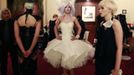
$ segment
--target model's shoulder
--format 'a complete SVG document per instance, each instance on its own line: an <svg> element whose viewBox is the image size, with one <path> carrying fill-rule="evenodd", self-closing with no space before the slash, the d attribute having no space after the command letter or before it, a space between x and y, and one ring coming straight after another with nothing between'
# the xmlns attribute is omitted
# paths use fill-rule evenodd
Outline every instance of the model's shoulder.
<svg viewBox="0 0 134 75"><path fill-rule="evenodd" d="M113 19L113 28L114 30L118 30L122 29L121 25L119 20L115 19Z"/></svg>
<svg viewBox="0 0 134 75"><path fill-rule="evenodd" d="M76 19L76 17L75 16L71 16L72 20L75 21Z"/></svg>
<svg viewBox="0 0 134 75"><path fill-rule="evenodd" d="M59 19L63 19L63 16L59 16L58 20Z"/></svg>
<svg viewBox="0 0 134 75"><path fill-rule="evenodd" d="M73 18L77 18L75 16L71 16Z"/></svg>
<svg viewBox="0 0 134 75"><path fill-rule="evenodd" d="M116 19L113 19L113 26L117 26L120 25L120 21Z"/></svg>

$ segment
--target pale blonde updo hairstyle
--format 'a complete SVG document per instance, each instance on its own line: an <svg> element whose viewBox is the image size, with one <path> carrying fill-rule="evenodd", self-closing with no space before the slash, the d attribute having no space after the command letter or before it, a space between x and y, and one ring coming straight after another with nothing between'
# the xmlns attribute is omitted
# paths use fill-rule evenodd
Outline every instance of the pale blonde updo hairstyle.
<svg viewBox="0 0 134 75"><path fill-rule="evenodd" d="M112 15L116 15L115 14L117 10L117 6L116 3L112 0L101 0L99 4L98 3L98 7L106 7L110 9L111 9L112 13Z"/></svg>

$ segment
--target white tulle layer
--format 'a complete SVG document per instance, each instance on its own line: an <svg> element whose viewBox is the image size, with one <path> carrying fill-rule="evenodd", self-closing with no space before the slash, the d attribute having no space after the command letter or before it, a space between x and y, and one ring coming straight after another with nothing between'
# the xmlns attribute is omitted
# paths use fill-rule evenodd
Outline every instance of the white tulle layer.
<svg viewBox="0 0 134 75"><path fill-rule="evenodd" d="M71 69L79 67L85 64L88 59L93 57L94 55L95 50L92 46L92 45L86 43L80 40L70 41L66 41L54 39L53 41L52 39L51 43L50 41L47 47L44 52L44 58L46 58L48 62L54 66L54 67L58 67L60 66L66 69Z"/></svg>

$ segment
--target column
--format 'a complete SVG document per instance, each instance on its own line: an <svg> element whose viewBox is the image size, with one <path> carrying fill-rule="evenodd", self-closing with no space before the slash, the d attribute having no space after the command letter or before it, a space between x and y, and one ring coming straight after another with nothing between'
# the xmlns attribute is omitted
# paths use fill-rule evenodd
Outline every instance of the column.
<svg viewBox="0 0 134 75"><path fill-rule="evenodd" d="M46 13L47 8L46 10L47 4L47 0L43 0L43 14L44 12L43 17L43 25L46 25L47 17L47 11Z"/></svg>
<svg viewBox="0 0 134 75"><path fill-rule="evenodd" d="M7 8L7 0L0 0L0 9Z"/></svg>

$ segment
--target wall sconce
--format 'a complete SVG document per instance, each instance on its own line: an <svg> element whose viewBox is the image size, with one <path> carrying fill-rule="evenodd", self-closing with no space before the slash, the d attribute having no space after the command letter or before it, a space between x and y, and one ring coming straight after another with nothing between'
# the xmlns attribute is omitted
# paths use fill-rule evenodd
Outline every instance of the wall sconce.
<svg viewBox="0 0 134 75"><path fill-rule="evenodd" d="M91 0L86 0L88 2Z"/></svg>
<svg viewBox="0 0 134 75"><path fill-rule="evenodd" d="M127 14L127 10L125 9L123 9L122 12L122 14Z"/></svg>

